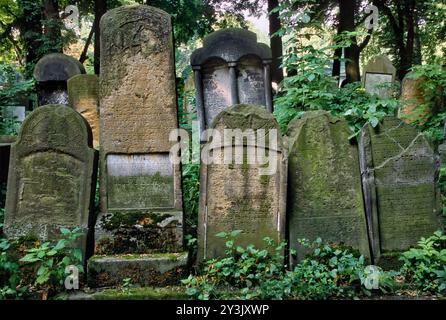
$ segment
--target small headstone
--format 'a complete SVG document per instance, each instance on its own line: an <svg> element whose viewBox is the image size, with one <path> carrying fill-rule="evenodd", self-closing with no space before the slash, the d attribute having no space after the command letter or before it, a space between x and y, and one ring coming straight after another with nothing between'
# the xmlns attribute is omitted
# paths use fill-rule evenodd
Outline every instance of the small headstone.
<svg viewBox="0 0 446 320"><path fill-rule="evenodd" d="M411 246L415 245L420 238L429 236L435 231L441 229L440 217L441 213L440 197L437 187L437 158L430 144L424 136L409 125L394 117L386 117L376 128L366 125L362 130L360 140L361 164L361 171L367 176L364 180L365 190L369 190L365 197L371 199L367 213L369 219L373 221L373 235L372 244L375 260L379 260L380 256L396 251L406 250Z"/></svg>
<svg viewBox="0 0 446 320"><path fill-rule="evenodd" d="M212 128L219 133L221 148L215 144L218 138L214 136L215 140L204 145L201 157L203 161L200 174L200 197L198 239L198 261L223 256L225 252L225 240L215 236L222 231L228 233L235 230L243 230L236 240L237 245L245 246L252 244L259 248L265 247L264 237L268 237L278 243L285 238L286 170L286 156L283 152L279 127L273 116L261 106L249 105L235 105L224 110L215 118ZM258 155L263 152L270 157L268 162L259 161L254 159L254 155ZM236 134L237 129L245 135L245 139L229 138L231 133ZM266 143L262 145L260 137L265 137L266 133ZM213 161L209 160L208 155L212 155ZM231 160L227 158L228 154L233 156ZM226 133L228 138L224 142Z"/></svg>
<svg viewBox="0 0 446 320"><path fill-rule="evenodd" d="M26 118L16 142L12 144L8 180L4 232L8 238L18 238L22 236L35 236L41 240L60 239L60 227L72 229L76 227L81 228L84 235L81 246L82 250L86 252L86 242L87 234L92 231L91 226L90 212L96 180L95 175L95 152L91 145L91 134L85 120L75 111L60 105L49 105L38 108Z"/></svg>
<svg viewBox="0 0 446 320"><path fill-rule="evenodd" d="M368 93L377 95L381 98L386 99L391 97L391 91L388 87L388 85L392 85L396 79L396 69L391 62L387 56L379 55L370 60L364 69L364 87Z"/></svg>
<svg viewBox="0 0 446 320"><path fill-rule="evenodd" d="M101 211L96 223L95 244L95 255L144 254L168 254L183 252L183 219L180 166L170 161L169 154L174 142L169 141L169 135L177 126L177 112L171 19L169 15L160 9L143 5L129 5L108 11L101 19L100 133ZM146 270L144 279L137 279L130 271L117 267L109 269L107 261L96 258L90 261L91 283L96 286L112 285L126 274L137 283L157 285L157 275L166 273L165 277L177 277L177 272L168 272L161 264L157 270ZM154 263L135 262L142 268ZM141 257L141 261L154 258L151 256ZM112 261L121 261L127 257L118 257ZM98 281L101 277L109 280L104 282Z"/></svg>
<svg viewBox="0 0 446 320"><path fill-rule="evenodd" d="M67 81L73 76L86 73L83 65L79 61L72 57L59 53L53 53L43 56L37 63L34 70L34 77L37 82L38 104L40 106L50 104L57 104L68 105Z"/></svg>
<svg viewBox="0 0 446 320"><path fill-rule="evenodd" d="M91 128L93 136L93 145L97 150L99 147L99 116L98 77L95 75L77 75L67 80L69 105L86 119Z"/></svg>
<svg viewBox="0 0 446 320"><path fill-rule="evenodd" d="M271 83L270 66L272 57L270 48L265 44L257 43L257 38L255 33L243 29L229 28L217 31L207 36L204 40L203 47L194 51L191 57L191 64L194 71L196 94L196 102L201 131L209 128L213 120L221 111L230 106L240 103L261 105L272 113Z"/></svg>
<svg viewBox="0 0 446 320"><path fill-rule="evenodd" d="M10 119L14 121L22 123L25 119L26 113L26 107L24 106L3 106L3 117L7 119Z"/></svg>
<svg viewBox="0 0 446 320"><path fill-rule="evenodd" d="M332 117L327 111L307 112L303 118L294 120L289 124L288 137L289 144L288 185L288 199L289 235L290 247L297 250L297 259L292 258L292 263L299 261L308 253L298 242L299 238L313 241L320 237L324 241L351 246L367 258L370 258L367 227L362 195L357 146L349 141L350 131L346 121Z"/></svg>

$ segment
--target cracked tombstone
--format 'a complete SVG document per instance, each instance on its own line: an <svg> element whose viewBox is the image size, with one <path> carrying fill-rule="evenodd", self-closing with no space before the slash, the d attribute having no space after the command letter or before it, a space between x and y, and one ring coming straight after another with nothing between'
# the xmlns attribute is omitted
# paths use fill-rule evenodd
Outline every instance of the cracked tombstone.
<svg viewBox="0 0 446 320"><path fill-rule="evenodd" d="M96 173L95 166L97 159L95 151L91 145L91 133L85 120L75 111L62 105L48 105L37 108L25 119L17 140L12 144L8 180L4 233L9 240L27 236L35 237L42 241L60 239L60 227L71 229L79 227L83 235L78 244L87 257L91 253L86 238L90 236L93 228L91 211L93 207L96 181Z"/></svg>
<svg viewBox="0 0 446 320"><path fill-rule="evenodd" d="M364 69L364 86L367 92L378 96L383 99L387 99L391 97L391 89L387 86L393 84L396 80L396 68L392 64L388 57L383 55L379 55L371 59L367 64Z"/></svg>
<svg viewBox="0 0 446 320"><path fill-rule="evenodd" d="M256 34L247 30L234 28L227 28L212 33L204 39L203 47L194 51L191 57L191 64L194 71L194 82L196 91L196 106L201 132L210 127L213 120L221 111L230 106L237 104L254 104L264 106L268 111L273 112L271 89L271 83L270 66L272 57L270 48L266 44L258 43Z"/></svg>
<svg viewBox="0 0 446 320"><path fill-rule="evenodd" d="M99 120L98 81L98 77L95 75L87 75L82 74L70 78L67 83L69 103L70 107L71 107L82 115L88 122L91 128L93 136L93 144L94 148L99 149Z"/></svg>
<svg viewBox="0 0 446 320"><path fill-rule="evenodd" d="M89 281L91 286L121 285L123 278L131 278L133 283L160 286L177 282L187 261L183 246L183 220L180 167L170 161L169 152L174 142L169 141L169 133L177 127L177 114L171 20L169 15L160 9L143 5L130 5L110 10L101 19L100 134L101 203L95 231L95 255L89 262Z"/></svg>
<svg viewBox="0 0 446 320"><path fill-rule="evenodd" d="M200 191L198 227L198 261L224 256L226 248L225 244L226 240L215 236L221 232L229 233L235 230L243 231L235 239L237 245L244 246L252 244L259 248L266 248L264 237L270 237L277 244L284 240L285 234L286 172L286 156L283 150L279 127L273 116L261 106L249 105L235 105L224 110L215 119L212 125L213 131L213 140L204 145L201 156L202 162L200 174ZM265 143L261 143L264 137Z"/></svg>
<svg viewBox="0 0 446 320"><path fill-rule="evenodd" d="M291 262L295 264L304 258L309 251L298 243L298 239L307 239L312 242L319 237L324 241L344 244L359 250L361 254L370 259L367 228L362 195L357 146L349 141L350 130L345 120L335 118L325 111L307 112L302 119L293 120L288 127L289 158L288 171L288 200L289 234L290 248L297 250L297 256L291 258Z"/></svg>
<svg viewBox="0 0 446 320"><path fill-rule="evenodd" d="M34 69L33 75L37 82L38 105L40 106L50 104L55 104L68 105L67 81L73 76L86 73L84 66L79 61L74 58L61 53L52 53L44 56L38 61Z"/></svg>
<svg viewBox="0 0 446 320"><path fill-rule="evenodd" d="M392 253L405 250L416 244L421 237L427 237L437 230L442 229L440 217L441 213L440 197L437 185L438 163L437 158L431 145L426 138L412 127L394 117L387 117L374 129L368 124L362 129L360 139L360 162L363 175L363 185L366 202L366 214L373 227L371 231L371 241L375 261L382 263L392 263Z"/></svg>

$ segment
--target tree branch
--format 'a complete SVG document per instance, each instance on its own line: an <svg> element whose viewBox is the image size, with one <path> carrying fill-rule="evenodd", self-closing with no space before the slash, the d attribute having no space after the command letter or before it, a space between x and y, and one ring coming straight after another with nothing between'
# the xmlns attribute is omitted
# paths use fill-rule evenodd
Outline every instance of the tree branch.
<svg viewBox="0 0 446 320"><path fill-rule="evenodd" d="M82 52L80 57L79 60L82 64L87 58L87 56L88 48L91 42L94 32L94 23L93 23L89 34Z"/></svg>

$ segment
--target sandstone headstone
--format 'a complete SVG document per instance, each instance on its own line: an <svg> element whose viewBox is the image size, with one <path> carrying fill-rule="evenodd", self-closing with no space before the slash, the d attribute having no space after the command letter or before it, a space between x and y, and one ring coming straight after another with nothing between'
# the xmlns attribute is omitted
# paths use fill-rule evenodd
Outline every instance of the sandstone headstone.
<svg viewBox="0 0 446 320"><path fill-rule="evenodd" d="M272 113L271 83L270 66L272 57L270 48L265 44L257 43L257 38L255 33L243 29L230 28L217 31L207 36L204 40L203 47L194 51L191 57L191 64L194 71L196 94L196 102L201 131L209 127L216 116L227 107L240 103L262 105Z"/></svg>
<svg viewBox="0 0 446 320"><path fill-rule="evenodd" d="M392 92L386 86L394 83L396 79L396 69L391 62L387 56L379 55L370 60L364 69L364 87L368 93L375 94L384 99L390 98Z"/></svg>
<svg viewBox="0 0 446 320"><path fill-rule="evenodd" d="M214 140L205 144L202 150L202 161L206 157L204 153L215 158L213 162L207 161L202 163L200 174L200 196L198 238L198 261L224 255L225 249L225 240L215 236L221 232L229 232L242 229L242 233L235 239L238 245L246 246L252 244L259 248L265 247L264 237L270 237L277 243L285 239L286 169L286 156L283 151L278 125L273 116L261 106L249 105L235 105L224 110L214 120L212 128L221 133L221 149L216 145ZM238 130L245 135L245 139L230 138L225 141L224 137L225 133L231 136L230 130ZM251 156L258 155L263 152L270 156L269 162L257 161ZM266 133L266 143L262 146L258 137L264 137ZM234 155L231 162L226 157L227 152Z"/></svg>
<svg viewBox="0 0 446 320"><path fill-rule="evenodd" d="M177 114L172 36L172 29L169 15L163 11L153 7L142 5L121 6L107 12L101 20L100 128L101 211L96 224L96 237L95 253L109 255L129 253L138 254L147 254L183 251L183 222L180 167L169 160L169 152L174 142L169 142L169 135L172 130L177 128ZM94 259L95 270L100 269L111 280L100 285L108 285L127 271L132 279L131 271L117 267L112 270L105 267L106 261ZM156 286L156 278L151 271L147 270L148 281ZM96 272L94 281L101 277L101 272ZM161 266L157 273L167 272ZM139 283L148 283L145 281L135 279ZM103 263L103 268L97 265Z"/></svg>
<svg viewBox="0 0 446 320"><path fill-rule="evenodd" d="M85 253L87 235L92 231L90 213L94 198L94 187L96 183L95 170L95 152L91 145L91 133L85 120L75 111L60 105L48 105L39 108L32 112L25 120L17 140L12 146L9 169L6 206L4 232L8 238L17 238L23 236L34 236L42 240L60 239L60 227L72 228L77 227L81 228L84 235L81 246Z"/></svg>
<svg viewBox="0 0 446 320"><path fill-rule="evenodd" d="M436 98L432 101L426 101L423 90L423 84L427 81L426 77L415 77L412 73L408 73L404 78L402 82L401 95L399 99L403 104L399 111L399 116L404 122L409 123L416 121L425 122L430 114L434 114L439 112L444 105L443 89L440 85L436 90Z"/></svg>
<svg viewBox="0 0 446 320"><path fill-rule="evenodd" d="M294 120L289 124L288 135L289 146L288 183L288 199L289 235L290 247L297 250L297 261L292 257L292 264L300 260L309 252L298 243L298 239L306 239L313 241L320 237L324 241L344 244L360 251L366 258L370 258L366 219L363 203L357 146L349 141L350 131L346 121L331 116L328 112L319 111L306 113L303 118Z"/></svg>
<svg viewBox="0 0 446 320"><path fill-rule="evenodd" d="M86 73L83 65L79 61L72 57L59 53L53 53L43 56L37 63L34 70L34 78L36 79L37 83L38 102L39 106L50 104L57 104L68 105L67 80L76 75Z"/></svg>
<svg viewBox="0 0 446 320"><path fill-rule="evenodd" d="M365 196L370 199L371 208L367 210L367 214L373 222L373 235L372 244L375 260L387 253L404 250L416 244L419 239L430 235L435 231L441 228L439 217L441 212L440 198L437 187L437 160L431 145L424 136L412 127L393 117L386 117L375 129L368 125L362 129L360 140L361 162L361 171L368 177L364 180L369 194Z"/></svg>
<svg viewBox="0 0 446 320"><path fill-rule="evenodd" d="M67 84L68 90L69 105L86 119L91 128L93 136L93 145L97 150L99 147L99 116L98 77L95 75L76 75L68 80Z"/></svg>

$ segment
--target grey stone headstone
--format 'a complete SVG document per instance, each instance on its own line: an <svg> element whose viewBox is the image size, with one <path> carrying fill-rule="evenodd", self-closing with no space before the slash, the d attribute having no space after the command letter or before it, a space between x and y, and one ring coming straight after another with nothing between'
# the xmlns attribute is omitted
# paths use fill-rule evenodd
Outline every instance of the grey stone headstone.
<svg viewBox="0 0 446 320"><path fill-rule="evenodd" d="M393 84L396 79L396 69L391 62L387 56L380 55L373 58L369 61L365 67L363 72L364 76L364 86L367 92L377 95L381 98L385 99L390 98L391 92L387 86Z"/></svg>
<svg viewBox="0 0 446 320"><path fill-rule="evenodd" d="M244 29L229 28L217 31L207 36L204 40L203 47L194 51L191 57L191 64L194 70L197 108L201 131L209 128L214 118L222 111L233 104L254 104L263 106L272 113L270 64L272 58L270 49L267 45L257 42L256 34Z"/></svg>
<svg viewBox="0 0 446 320"><path fill-rule="evenodd" d="M393 117L386 117L375 129L368 125L362 129L360 140L361 162L361 170L366 176L364 181L370 202L367 214L373 225L372 236L372 244L376 261L393 252L406 250L411 246L415 245L420 238L430 236L434 231L442 229L440 218L441 214L440 196L437 185L438 160L429 141L412 127Z"/></svg>
<svg viewBox="0 0 446 320"><path fill-rule="evenodd" d="M50 104L57 104L68 105L67 81L73 76L86 73L84 66L79 61L74 58L61 53L53 53L43 56L37 63L34 70L34 77L37 81L38 101L39 106Z"/></svg>
<svg viewBox="0 0 446 320"><path fill-rule="evenodd" d="M80 245L85 254L87 248L86 239L88 234L92 231L90 211L93 203L96 180L95 163L95 152L91 145L91 133L85 120L75 111L60 105L48 105L39 108L32 112L25 120L16 142L12 144L9 169L6 206L4 232L8 238L17 238L23 236L34 236L42 240L51 240L60 239L60 227L71 228L80 227L84 236Z"/></svg>

